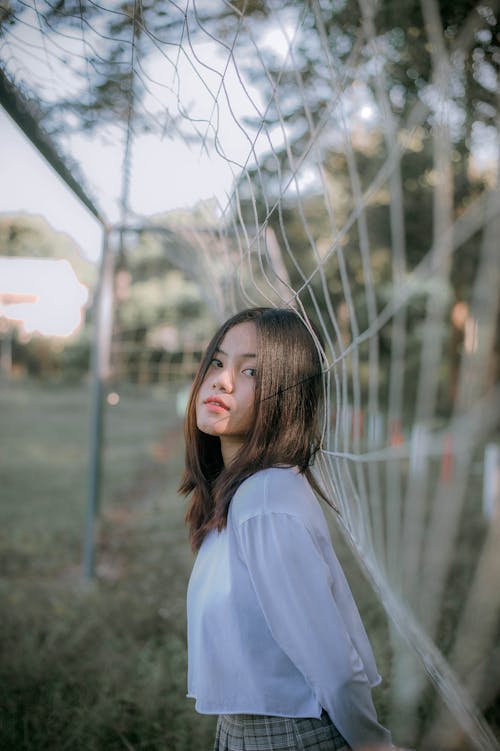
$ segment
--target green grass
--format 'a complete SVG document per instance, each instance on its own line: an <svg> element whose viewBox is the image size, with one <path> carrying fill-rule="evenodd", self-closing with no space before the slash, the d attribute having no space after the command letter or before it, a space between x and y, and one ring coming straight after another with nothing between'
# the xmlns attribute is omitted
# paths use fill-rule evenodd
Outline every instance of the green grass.
<svg viewBox="0 0 500 751"><path fill-rule="evenodd" d="M90 586L84 583L80 569L86 497L89 421L89 396L86 389L14 384L1 387L0 402L2 421L0 540L0 596L2 616L0 626L0 750L5 751L43 750L104 751L139 749L170 751L199 751L212 746L214 719L198 716L185 696L186 651L185 634L185 591L192 560L183 523L184 503L176 494L182 458L182 430L175 413L175 393L124 390L118 405L107 409L105 473L97 549L97 578Z"/></svg>

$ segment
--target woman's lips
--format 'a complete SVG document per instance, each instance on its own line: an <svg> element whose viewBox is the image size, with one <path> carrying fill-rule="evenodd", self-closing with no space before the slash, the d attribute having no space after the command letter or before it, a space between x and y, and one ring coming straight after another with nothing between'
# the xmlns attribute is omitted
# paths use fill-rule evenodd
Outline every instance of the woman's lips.
<svg viewBox="0 0 500 751"><path fill-rule="evenodd" d="M225 403L223 400L217 397L209 397L204 400L204 404L209 410L220 411L229 411L229 407Z"/></svg>

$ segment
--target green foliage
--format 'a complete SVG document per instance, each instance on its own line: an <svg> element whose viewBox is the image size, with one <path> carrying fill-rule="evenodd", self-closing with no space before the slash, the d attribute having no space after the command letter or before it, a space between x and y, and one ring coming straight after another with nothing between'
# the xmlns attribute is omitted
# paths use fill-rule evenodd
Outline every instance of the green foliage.
<svg viewBox="0 0 500 751"><path fill-rule="evenodd" d="M153 274L148 278L131 284L129 295L120 307L121 320L126 330L143 327L148 330L159 323L166 324L173 323L179 325L183 322L201 315L199 295L196 286L187 280L182 273L171 268L162 274L157 273Z"/></svg>
<svg viewBox="0 0 500 751"><path fill-rule="evenodd" d="M45 111L44 127L52 134L64 133L74 129L76 116L77 128L89 132L99 129L103 124L127 126L133 124L135 133L146 132L157 129L143 109L142 102L146 94L143 78L147 57L156 50L157 39L175 44L182 32L184 15L176 5L165 5L154 0L148 2L132 3L127 0L120 0L111 11L96 3L64 2L49 4L49 11L39 17L43 30L69 35L80 32L82 24L98 30L99 38L99 48L90 45L87 64L76 73L82 82L75 94L57 102ZM173 124L176 118L171 115L170 119Z"/></svg>
<svg viewBox="0 0 500 751"><path fill-rule="evenodd" d="M91 288L95 284L97 276L97 268L83 257L75 241L67 234L53 229L44 217L24 214L0 214L0 256L37 258L65 259L70 262L79 280Z"/></svg>
<svg viewBox="0 0 500 751"><path fill-rule="evenodd" d="M203 289L204 280L199 276L200 260L196 247L184 236L185 226L192 228L199 222L205 227L209 226L210 214L208 207L200 206L191 213L179 211L151 218L152 229L128 237L126 254L117 275L117 281L122 274L125 281L121 294L118 280L115 313L115 341L118 354L120 377L134 381L142 376L149 380L157 377L147 375L147 369L139 365L147 359L153 367L160 362L181 361L185 352L201 349L211 334L214 325L212 312L208 309L207 296Z"/></svg>

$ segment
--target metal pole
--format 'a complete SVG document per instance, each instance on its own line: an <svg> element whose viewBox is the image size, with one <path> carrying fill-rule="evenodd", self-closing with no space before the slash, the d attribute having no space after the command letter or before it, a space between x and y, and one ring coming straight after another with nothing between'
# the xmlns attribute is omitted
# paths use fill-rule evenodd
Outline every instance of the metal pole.
<svg viewBox="0 0 500 751"><path fill-rule="evenodd" d="M86 580L93 579L95 564L95 530L100 501L103 447L104 417L104 401L105 387L110 375L110 350L112 329L114 274L114 250L110 241L110 233L106 228L104 234L100 273L94 305L92 357L90 449L88 481L88 494L84 540L83 563L83 573Z"/></svg>
<svg viewBox="0 0 500 751"><path fill-rule="evenodd" d="M0 380L5 380L7 383L10 379L12 370L12 351L13 327L7 319L2 320L0 317Z"/></svg>
<svg viewBox="0 0 500 751"><path fill-rule="evenodd" d="M40 117L30 102L7 76L0 67L0 104L35 147L70 189L101 223L104 224L103 216L93 200L84 188L84 181L81 175L77 174L75 165L69 166L50 137L42 128L39 121Z"/></svg>

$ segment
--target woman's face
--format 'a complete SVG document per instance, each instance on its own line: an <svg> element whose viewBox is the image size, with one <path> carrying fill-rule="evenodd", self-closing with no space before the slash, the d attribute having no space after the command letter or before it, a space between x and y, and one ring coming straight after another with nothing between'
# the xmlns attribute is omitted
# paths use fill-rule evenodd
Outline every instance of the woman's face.
<svg viewBox="0 0 500 751"><path fill-rule="evenodd" d="M219 437L221 441L221 448L224 464L227 465L241 446L251 427L255 404L255 373L257 350L257 336L256 327L253 322L246 322L235 325L227 332L215 353L196 398L196 416L198 429L210 435Z"/></svg>

